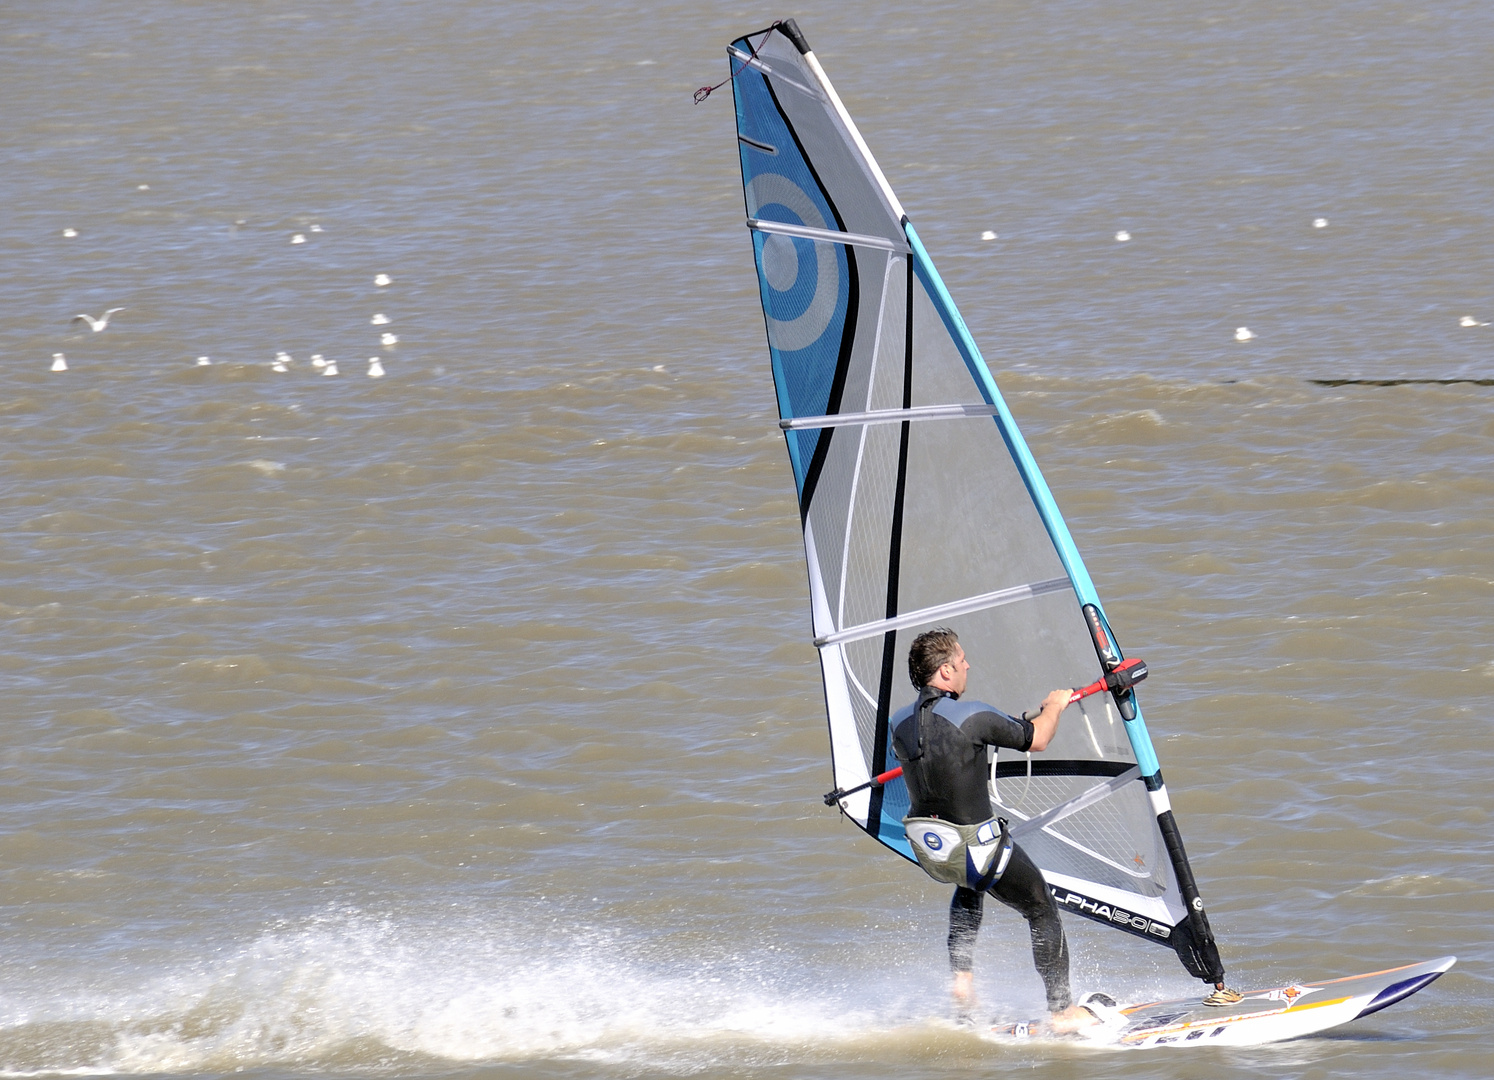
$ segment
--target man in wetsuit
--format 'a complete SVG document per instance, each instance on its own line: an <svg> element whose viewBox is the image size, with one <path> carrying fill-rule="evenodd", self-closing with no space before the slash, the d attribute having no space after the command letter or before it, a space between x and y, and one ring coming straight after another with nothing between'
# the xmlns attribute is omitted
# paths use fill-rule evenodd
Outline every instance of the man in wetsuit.
<svg viewBox="0 0 1494 1080"><path fill-rule="evenodd" d="M1071 689L1056 689L1047 695L1035 720L1013 718L977 701L961 701L970 668L953 629L937 628L917 636L909 652L909 673L920 699L891 718L893 749L901 764L911 803L910 816L941 818L955 824L972 825L990 820L993 814L988 789L987 746L1036 751L1046 749L1056 730L1060 713L1071 702ZM1093 1014L1072 1004L1067 946L1057 906L1038 868L1020 847L1014 844L1009 862L989 893L1028 920L1035 965L1043 980L1055 1031L1073 1030L1094 1022ZM973 1004L973 951L983 912L983 894L959 885L951 902L948 944L956 1006L963 1014Z"/></svg>

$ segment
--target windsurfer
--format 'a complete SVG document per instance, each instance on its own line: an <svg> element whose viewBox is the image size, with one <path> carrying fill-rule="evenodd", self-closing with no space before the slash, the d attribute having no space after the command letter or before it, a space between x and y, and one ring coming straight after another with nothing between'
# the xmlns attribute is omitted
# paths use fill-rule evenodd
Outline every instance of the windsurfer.
<svg viewBox="0 0 1494 1080"><path fill-rule="evenodd" d="M1071 689L1055 689L1044 699L1038 715L1031 720L1013 718L981 702L959 700L967 685L969 666L954 630L939 627L916 637L909 652L909 674L920 698L891 719L894 752L902 764L913 816L937 818L959 825L974 825L991 819L986 746L1036 751L1045 750L1057 730L1059 715L1072 699ZM1014 843L1008 863L987 891L1028 920L1035 965L1044 982L1053 1031L1066 1032L1097 1022L1090 1011L1072 1004L1067 945L1057 906L1036 864ZM983 912L983 892L958 885L951 902L948 944L956 1009L964 1015L973 1005L973 951Z"/></svg>

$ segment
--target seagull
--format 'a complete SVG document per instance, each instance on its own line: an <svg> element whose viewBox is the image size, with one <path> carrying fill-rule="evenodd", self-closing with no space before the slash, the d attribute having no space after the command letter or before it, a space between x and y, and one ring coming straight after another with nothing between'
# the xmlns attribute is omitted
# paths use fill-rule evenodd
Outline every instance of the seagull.
<svg viewBox="0 0 1494 1080"><path fill-rule="evenodd" d="M64 353L53 353L53 361L50 370L54 372L69 370Z"/></svg>
<svg viewBox="0 0 1494 1080"><path fill-rule="evenodd" d="M297 233L292 236L290 242L292 245L303 244L306 242L306 238L304 234Z"/></svg>
<svg viewBox="0 0 1494 1080"><path fill-rule="evenodd" d="M312 224L310 227L310 231L314 233L319 233L323 231L323 227L319 224Z"/></svg>
<svg viewBox="0 0 1494 1080"><path fill-rule="evenodd" d="M373 325L385 325L390 322L389 318L384 313L377 313L372 316L370 323Z"/></svg>
<svg viewBox="0 0 1494 1080"><path fill-rule="evenodd" d="M71 238L75 237L79 234L76 229L69 227L62 230L62 236L66 238Z"/></svg>
<svg viewBox="0 0 1494 1080"><path fill-rule="evenodd" d="M101 332L107 328L110 317L115 313L127 309L123 307L117 307L106 310L102 316L96 319L85 313L80 313L73 318L70 323L85 321L93 332Z"/></svg>
<svg viewBox="0 0 1494 1080"><path fill-rule="evenodd" d="M1247 327L1242 326L1236 329L1234 337L1236 341L1244 342L1252 339L1257 336Z"/></svg>
<svg viewBox="0 0 1494 1080"><path fill-rule="evenodd" d="M1115 240L1118 242L1125 242L1131 240L1131 234L1125 230L1120 230L1115 235Z"/></svg>
<svg viewBox="0 0 1494 1080"><path fill-rule="evenodd" d="M369 378L379 378L385 376L385 371L378 356L368 358L369 367L367 373Z"/></svg>
<svg viewBox="0 0 1494 1080"><path fill-rule="evenodd" d="M276 353L275 362L272 365L272 370L278 372L285 372L288 370L287 365L293 362L293 358L288 354L282 351Z"/></svg>
<svg viewBox="0 0 1494 1080"><path fill-rule="evenodd" d="M397 344L399 340L398 336L391 332L386 332L381 335L380 343L385 346L391 346Z"/></svg>
<svg viewBox="0 0 1494 1080"><path fill-rule="evenodd" d="M998 238L998 234L994 231L986 230L981 233L981 240L986 241L994 240Z"/></svg>
<svg viewBox="0 0 1494 1080"><path fill-rule="evenodd" d="M380 273L374 277L374 284L378 287L383 287L391 284L392 280L388 274Z"/></svg>
<svg viewBox="0 0 1494 1080"><path fill-rule="evenodd" d="M212 362L209 356L199 356L196 361L196 366L210 366Z"/></svg>
<svg viewBox="0 0 1494 1080"><path fill-rule="evenodd" d="M1314 228L1321 229L1327 227L1329 223L1328 219L1323 217L1314 218L1313 224L1312 222Z"/></svg>
<svg viewBox="0 0 1494 1080"><path fill-rule="evenodd" d="M312 354L310 361L313 367L321 369L328 365L322 354Z"/></svg>
<svg viewBox="0 0 1494 1080"><path fill-rule="evenodd" d="M338 375L338 369L335 361L326 363L322 373L323 376L334 376Z"/></svg>

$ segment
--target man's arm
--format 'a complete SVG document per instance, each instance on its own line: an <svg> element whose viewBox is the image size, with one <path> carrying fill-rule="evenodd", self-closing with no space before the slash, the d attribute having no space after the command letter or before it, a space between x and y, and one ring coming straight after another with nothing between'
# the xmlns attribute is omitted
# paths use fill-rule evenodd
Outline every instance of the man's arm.
<svg viewBox="0 0 1494 1080"><path fill-rule="evenodd" d="M1038 716L1031 720L1033 728L1033 739L1029 749L1034 752L1040 752L1048 746L1056 731L1060 714L1070 702L1074 692L1070 689L1054 689L1043 701Z"/></svg>

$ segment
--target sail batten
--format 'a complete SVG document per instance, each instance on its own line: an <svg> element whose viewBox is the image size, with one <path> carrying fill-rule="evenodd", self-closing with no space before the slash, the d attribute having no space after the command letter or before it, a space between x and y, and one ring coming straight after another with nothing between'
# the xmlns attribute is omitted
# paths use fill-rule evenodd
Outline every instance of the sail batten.
<svg viewBox="0 0 1494 1080"><path fill-rule="evenodd" d="M749 217L746 222L748 228L756 232L782 235L852 246L870 247L906 253L911 250L909 245L882 237L853 234Z"/></svg>
<svg viewBox="0 0 1494 1080"><path fill-rule="evenodd" d="M758 276L779 412L798 497L808 565L812 634L821 664L835 784L847 790L893 768L887 718L915 697L903 673L909 644L919 631L944 622L954 625L972 665L970 694L1016 716L1057 686L1084 686L1120 660L1095 588L1051 491L933 261L815 55L792 20L733 43L729 51L746 214ZM992 761L990 792L996 809L1018 823L1024 845L1065 909L1175 949L1187 968L1202 977L1219 966L1217 956L1139 706L1104 695L1073 705L1040 761ZM899 778L842 800L841 811L882 844L911 860L902 820L908 811L908 791ZM981 417L976 425L931 422Z"/></svg>
<svg viewBox="0 0 1494 1080"><path fill-rule="evenodd" d="M932 625L942 620L1036 597L1051 592L1072 588L1072 582L1066 576L1045 581L1013 587L905 613L889 618L816 637L813 643L819 647L874 637L887 631L922 625Z"/></svg>
<svg viewBox="0 0 1494 1080"><path fill-rule="evenodd" d="M904 421L914 421L942 419L986 418L997 414L995 405L950 404L925 406L916 408L876 410L857 413L842 413L834 415L787 418L779 421L780 429L789 430L897 423Z"/></svg>

